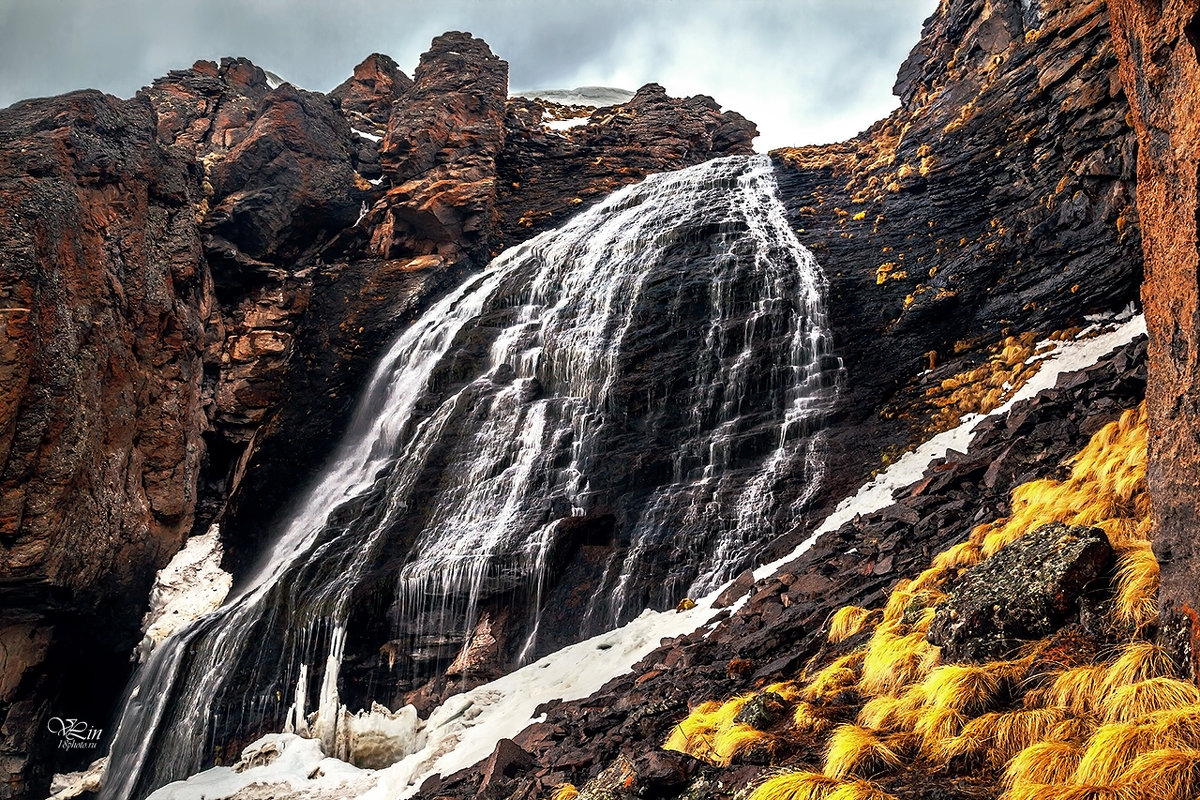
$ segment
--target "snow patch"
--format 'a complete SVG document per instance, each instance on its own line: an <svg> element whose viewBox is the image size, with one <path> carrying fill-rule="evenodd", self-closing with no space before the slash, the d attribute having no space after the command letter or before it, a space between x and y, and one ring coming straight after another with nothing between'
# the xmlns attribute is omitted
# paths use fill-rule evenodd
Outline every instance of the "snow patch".
<svg viewBox="0 0 1200 800"><path fill-rule="evenodd" d="M600 107L626 103L636 94L629 90L611 87L583 86L572 89L544 89L513 92L510 96L536 100L542 100L565 105L582 105Z"/></svg>
<svg viewBox="0 0 1200 800"><path fill-rule="evenodd" d="M552 130L561 131L586 125L590 119L588 116L568 119L552 120L543 122L544 126Z"/></svg>
<svg viewBox="0 0 1200 800"><path fill-rule="evenodd" d="M245 748L238 763L231 767L217 767L162 787L151 794L147 800L217 800L237 794L241 799L282 797L280 788L290 789L309 798L350 796L343 793L348 787L352 790L362 789L361 785L350 787L346 785L363 779L368 773L324 754L318 741L289 734L274 734L263 737Z"/></svg>
<svg viewBox="0 0 1200 800"><path fill-rule="evenodd" d="M150 608L143 620L143 639L135 651L139 662L144 661L155 647L178 629L220 606L230 590L233 578L220 567L223 552L220 540L218 526L214 525L204 535L191 537L185 545L157 575L150 596Z"/></svg>
<svg viewBox="0 0 1200 800"><path fill-rule="evenodd" d="M360 137L376 143L381 141L383 137L378 135L374 134L352 127L351 131Z"/></svg>

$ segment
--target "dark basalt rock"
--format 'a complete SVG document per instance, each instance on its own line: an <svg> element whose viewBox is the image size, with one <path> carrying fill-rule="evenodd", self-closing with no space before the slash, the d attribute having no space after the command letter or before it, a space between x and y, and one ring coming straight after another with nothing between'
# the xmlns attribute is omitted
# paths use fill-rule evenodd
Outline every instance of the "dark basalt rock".
<svg viewBox="0 0 1200 800"><path fill-rule="evenodd" d="M952 585L950 597L938 606L927 641L942 648L942 659L952 662L981 662L1011 657L1024 643L1042 638L1058 629L1077 606L1088 585L1103 573L1112 560L1112 549L1102 529L1050 523L1028 533L1004 547L983 562L966 570Z"/></svg>
<svg viewBox="0 0 1200 800"><path fill-rule="evenodd" d="M747 725L757 730L766 731L782 718L786 710L786 703L782 697L772 692L764 692L757 695L744 706L735 717L735 722Z"/></svg>
<svg viewBox="0 0 1200 800"><path fill-rule="evenodd" d="M921 418L896 419L888 400L927 368L930 351L942 359L1026 330L1047 333L1083 322L1085 315L1136 301L1143 271L1134 182L1137 144L1126 118L1129 105L1120 84L1104 0L1038 2L953 0L930 17L896 84L903 107L855 138L843 144L776 150L780 189L800 240L814 251L829 278L830 317L838 352L845 362L844 417L829 433L827 488L831 501L866 478L860 458L864 443L871 442L879 454L904 443ZM1022 10L1036 6L1039 24L1027 28Z"/></svg>

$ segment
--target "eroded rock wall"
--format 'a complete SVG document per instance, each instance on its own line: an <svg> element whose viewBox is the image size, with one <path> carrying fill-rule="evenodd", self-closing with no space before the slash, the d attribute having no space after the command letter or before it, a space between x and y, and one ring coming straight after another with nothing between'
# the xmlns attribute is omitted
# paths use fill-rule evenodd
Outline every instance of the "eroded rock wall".
<svg viewBox="0 0 1200 800"><path fill-rule="evenodd" d="M1149 335L1150 383L1146 394L1150 430L1147 480L1153 504L1154 525L1153 544L1161 569L1160 606L1165 630L1181 663L1189 665L1194 678L1200 670L1200 535L1200 499L1194 473L1200 461L1200 261L1197 248L1200 241L1200 183L1200 4L1187 0L1109 0L1116 48L1138 138L1138 204L1142 222L1146 277L1142 292Z"/></svg>
<svg viewBox="0 0 1200 800"><path fill-rule="evenodd" d="M25 764L28 751L53 746L44 724L51 715L76 716L101 725L122 682L129 651L138 639L137 621L154 573L181 546L192 526L207 417L202 383L207 321L215 306L212 282L203 264L188 162L157 146L154 109L144 97L123 101L95 92L77 92L57 99L26 101L0 111L0 287L0 592L3 677L0 681L0 797L19 796L48 779L49 763Z"/></svg>

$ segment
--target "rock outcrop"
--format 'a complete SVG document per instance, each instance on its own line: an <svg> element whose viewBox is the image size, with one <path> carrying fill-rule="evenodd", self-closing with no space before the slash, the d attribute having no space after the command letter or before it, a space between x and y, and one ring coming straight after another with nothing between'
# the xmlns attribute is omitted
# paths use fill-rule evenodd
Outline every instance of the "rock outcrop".
<svg viewBox="0 0 1200 800"><path fill-rule="evenodd" d="M947 662L984 662L1013 657L1021 646L1054 633L1071 614L1079 612L1076 604L1090 583L1100 577L1112 562L1112 549L1102 529L1050 523L1034 530L999 550L994 556L970 568L950 584L951 595L939 605L929 631L929 642L941 648L942 659Z"/></svg>
<svg viewBox="0 0 1200 800"><path fill-rule="evenodd" d="M1146 397L1151 433L1148 478L1155 522L1154 551L1161 566L1160 609L1179 661L1189 665L1194 680L1200 675L1200 588L1200 502L1193 475L1200 460L1197 437L1200 414L1200 174L1200 8L1193 0L1168 0L1151 3L1134 0L1109 0L1114 40L1138 138L1138 204L1143 223L1147 279L1142 292L1150 340L1150 367L1153 378Z"/></svg>

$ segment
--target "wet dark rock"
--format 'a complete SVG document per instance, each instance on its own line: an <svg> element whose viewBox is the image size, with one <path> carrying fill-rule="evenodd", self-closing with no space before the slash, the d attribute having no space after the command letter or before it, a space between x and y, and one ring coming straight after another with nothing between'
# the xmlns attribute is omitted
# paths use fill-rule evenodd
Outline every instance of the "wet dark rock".
<svg viewBox="0 0 1200 800"><path fill-rule="evenodd" d="M1112 561L1112 549L1102 529L1050 523L1028 533L1004 547L983 562L966 570L954 583L950 597L939 606L928 633L929 642L942 648L942 657L950 662L968 661L979 662L1011 657L1022 644L1053 633L1078 606L1081 595Z"/></svg>
<svg viewBox="0 0 1200 800"><path fill-rule="evenodd" d="M719 595L713 604L713 608L726 608L734 604L750 592L754 585L754 579L753 572L749 568L738 575Z"/></svg>

